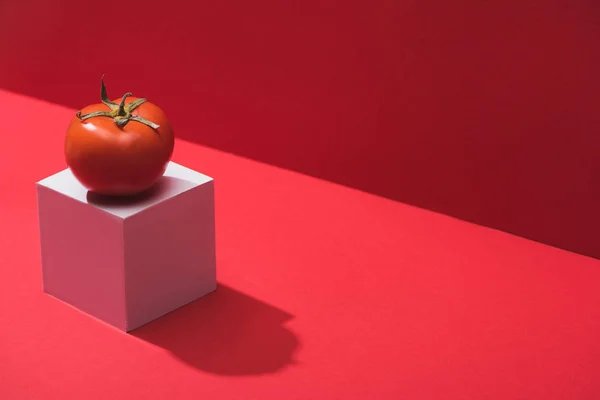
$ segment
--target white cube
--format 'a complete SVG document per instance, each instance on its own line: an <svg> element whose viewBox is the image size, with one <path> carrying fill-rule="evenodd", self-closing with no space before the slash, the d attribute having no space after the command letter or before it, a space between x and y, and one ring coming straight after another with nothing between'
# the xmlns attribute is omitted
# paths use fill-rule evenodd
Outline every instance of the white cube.
<svg viewBox="0 0 600 400"><path fill-rule="evenodd" d="M127 332L207 294L216 289L216 263L214 197L214 182L212 178L171 161L164 175L150 191L133 198L103 197L89 192L78 182L68 168L38 182L37 189L43 284L45 292L119 329Z"/></svg>

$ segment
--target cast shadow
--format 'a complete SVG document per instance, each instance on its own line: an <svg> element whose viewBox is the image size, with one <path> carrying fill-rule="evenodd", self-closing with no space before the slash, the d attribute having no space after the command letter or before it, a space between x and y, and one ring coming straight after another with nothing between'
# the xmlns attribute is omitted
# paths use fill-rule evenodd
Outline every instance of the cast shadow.
<svg viewBox="0 0 600 400"><path fill-rule="evenodd" d="M88 203L96 205L127 205L145 201L164 191L166 182L163 177L156 182L152 187L136 195L124 196L110 196L101 194L91 191L87 191L86 199Z"/></svg>
<svg viewBox="0 0 600 400"><path fill-rule="evenodd" d="M177 191L183 191L193 187L194 183L183 179L164 175L157 180L155 184L146 190L135 195L121 196L112 196L104 195L90 191L87 192L86 197L87 202L98 206L111 207L134 206L139 206L164 198Z"/></svg>
<svg viewBox="0 0 600 400"><path fill-rule="evenodd" d="M293 356L299 344L298 338L283 325L294 316L225 285L219 284L216 291L141 327L130 333L136 337L170 351L173 355L196 369L219 375L233 376L256 375L274 373L294 363Z"/></svg>

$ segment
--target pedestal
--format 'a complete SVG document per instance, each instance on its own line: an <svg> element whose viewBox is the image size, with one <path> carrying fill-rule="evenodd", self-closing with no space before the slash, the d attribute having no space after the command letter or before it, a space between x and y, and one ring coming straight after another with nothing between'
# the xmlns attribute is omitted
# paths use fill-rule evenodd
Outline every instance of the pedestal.
<svg viewBox="0 0 600 400"><path fill-rule="evenodd" d="M67 169L38 182L37 189L43 284L45 292L123 331L129 331L209 293L216 289L215 221L214 212L214 182L212 178L171 161L164 175L151 190L133 198L102 197L87 191Z"/></svg>

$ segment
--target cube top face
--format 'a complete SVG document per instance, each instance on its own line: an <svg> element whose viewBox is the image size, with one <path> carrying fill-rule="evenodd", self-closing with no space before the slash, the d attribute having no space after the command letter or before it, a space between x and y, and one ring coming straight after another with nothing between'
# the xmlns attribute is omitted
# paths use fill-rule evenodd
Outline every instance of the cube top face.
<svg viewBox="0 0 600 400"><path fill-rule="evenodd" d="M130 199L121 199L117 197L112 198L96 195L90 192L79 182L68 168L38 182L37 184L48 188L80 202L84 203L119 218L124 219L198 186L211 182L212 178L174 162L170 162L164 174L148 192L136 196L134 202Z"/></svg>

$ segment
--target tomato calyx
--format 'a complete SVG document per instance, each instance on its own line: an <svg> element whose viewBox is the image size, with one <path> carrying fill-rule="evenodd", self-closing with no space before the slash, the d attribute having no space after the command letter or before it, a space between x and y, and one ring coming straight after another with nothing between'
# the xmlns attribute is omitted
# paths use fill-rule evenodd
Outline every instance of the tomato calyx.
<svg viewBox="0 0 600 400"><path fill-rule="evenodd" d="M138 115L133 115L132 111L139 107L148 100L144 98L139 98L125 105L125 99L133 94L129 92L124 94L119 105L108 98L103 75L101 81L101 99L102 103L109 107L110 111L94 111L87 114L81 114L81 110L76 113L77 118L83 121L96 117L108 117L112 118L118 127L122 128L131 121L136 121L155 129L159 128L159 125L152 122Z"/></svg>

